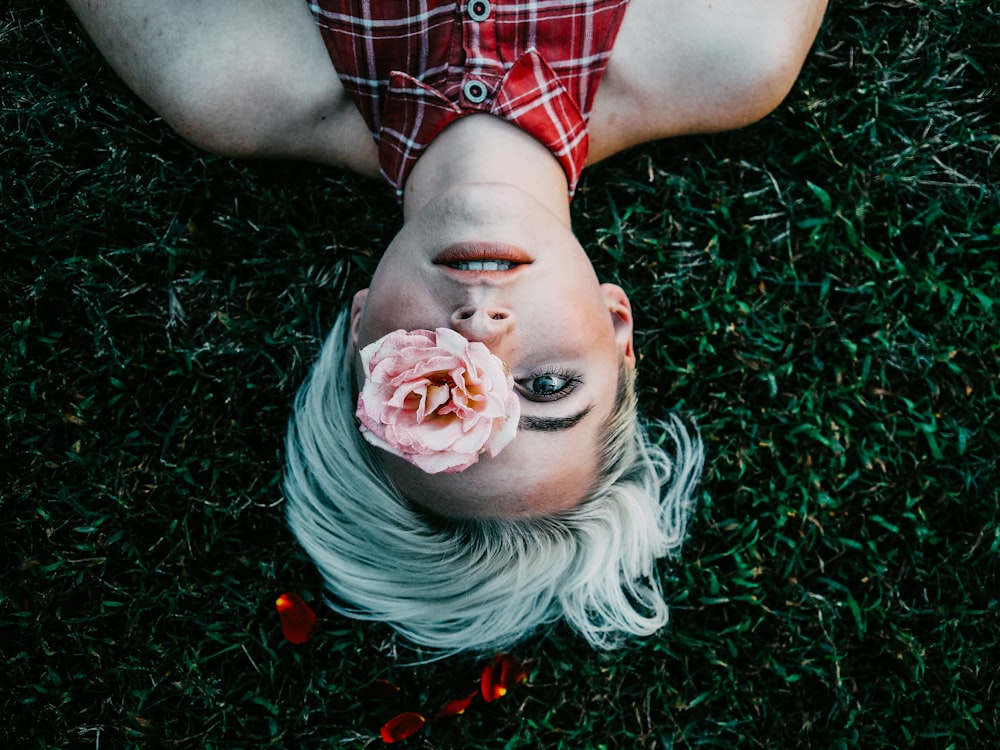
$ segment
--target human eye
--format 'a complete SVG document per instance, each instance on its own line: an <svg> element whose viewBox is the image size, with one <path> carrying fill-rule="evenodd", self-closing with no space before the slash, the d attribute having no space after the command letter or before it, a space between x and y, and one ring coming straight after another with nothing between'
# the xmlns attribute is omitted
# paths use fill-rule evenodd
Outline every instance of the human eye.
<svg viewBox="0 0 1000 750"><path fill-rule="evenodd" d="M566 397L582 383L581 378L573 373L563 372L539 372L517 381L519 388L529 400L540 401L554 401Z"/></svg>

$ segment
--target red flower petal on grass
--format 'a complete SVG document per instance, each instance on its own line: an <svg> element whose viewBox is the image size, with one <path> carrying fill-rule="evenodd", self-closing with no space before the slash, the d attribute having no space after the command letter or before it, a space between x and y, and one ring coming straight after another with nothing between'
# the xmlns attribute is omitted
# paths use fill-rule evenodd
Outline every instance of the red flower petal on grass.
<svg viewBox="0 0 1000 750"><path fill-rule="evenodd" d="M427 723L423 716L414 712L406 712L392 718L381 728L380 733L384 743L391 744L405 739L415 734Z"/></svg>
<svg viewBox="0 0 1000 750"><path fill-rule="evenodd" d="M516 658L508 654L499 654L493 662L484 668L481 678L481 692L485 701L491 702L503 696L516 684L527 680L527 673Z"/></svg>
<svg viewBox="0 0 1000 750"><path fill-rule="evenodd" d="M434 718L435 721L451 716L463 714L469 706L474 698L478 695L478 691L474 691L465 697L453 700L446 704Z"/></svg>
<svg viewBox="0 0 1000 750"><path fill-rule="evenodd" d="M290 642L294 644L300 644L310 640L316 628L316 615L306 602L298 595L294 593L284 593L277 598L276 607L280 617L283 635Z"/></svg>

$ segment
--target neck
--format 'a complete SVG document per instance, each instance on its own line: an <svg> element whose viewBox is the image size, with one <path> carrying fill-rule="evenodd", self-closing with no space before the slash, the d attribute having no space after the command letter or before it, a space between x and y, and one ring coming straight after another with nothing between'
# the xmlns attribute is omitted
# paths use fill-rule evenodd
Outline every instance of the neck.
<svg viewBox="0 0 1000 750"><path fill-rule="evenodd" d="M514 186L533 197L568 226L570 222L568 187L566 175L559 161L543 144L515 126L491 115L478 114L460 118L437 136L413 168L406 183L403 199L404 221L420 211L430 200L448 190L471 184L496 183Z"/></svg>

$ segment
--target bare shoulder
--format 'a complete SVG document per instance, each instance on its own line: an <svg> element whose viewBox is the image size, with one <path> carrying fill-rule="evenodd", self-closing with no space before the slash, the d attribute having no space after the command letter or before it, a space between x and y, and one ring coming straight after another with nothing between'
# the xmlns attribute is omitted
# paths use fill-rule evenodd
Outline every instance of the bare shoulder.
<svg viewBox="0 0 1000 750"><path fill-rule="evenodd" d="M378 173L374 144L358 111L349 100L332 65L307 3L302 0L190 0L150 3L146 0L70 0L70 4L102 54L130 87L186 139L207 150L229 156L299 158L347 167L364 174Z"/></svg>
<svg viewBox="0 0 1000 750"><path fill-rule="evenodd" d="M828 0L641 0L631 0L620 30L605 77L595 99L590 122L591 147L590 164L631 145L677 135L733 129L754 122L773 110L789 92L819 28Z"/></svg>

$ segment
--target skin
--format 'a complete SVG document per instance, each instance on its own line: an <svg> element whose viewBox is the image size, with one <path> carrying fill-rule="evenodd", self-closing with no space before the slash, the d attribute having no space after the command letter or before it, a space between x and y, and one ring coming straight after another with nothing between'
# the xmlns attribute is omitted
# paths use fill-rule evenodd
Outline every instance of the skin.
<svg viewBox="0 0 1000 750"><path fill-rule="evenodd" d="M470 339L482 341L506 361L520 383L525 415L561 417L590 406L587 416L570 429L544 432L525 430L496 458L483 460L461 474L428 476L402 461L387 457L387 470L414 501L452 516L520 517L558 512L577 505L595 480L598 429L611 410L619 361L633 367L631 308L621 288L600 284L571 230L566 178L555 158L531 137L494 117L477 115L461 118L438 137L415 166L403 192L403 227L385 252L369 288L358 293L352 308L352 333L359 348L392 330L451 326ZM377 153L368 129L341 86L306 3L296 0L181 0L151 4L142 0L69 0L102 53L134 91L183 136L204 148L224 155L306 159L377 176ZM630 146L654 139L740 127L761 118L779 104L791 88L822 19L827 0L631 0L588 123L591 164ZM534 261L512 273L457 278L431 262L436 251L455 243L504 243L521 247ZM544 370L578 373L581 385L563 399L540 402L531 398L528 377Z"/></svg>
<svg viewBox="0 0 1000 750"><path fill-rule="evenodd" d="M425 475L402 460L387 458L386 469L410 499L436 512L458 517L510 517L560 512L576 505L596 479L599 430L612 410L620 360L634 368L631 309L625 293L616 285L600 284L581 245L569 229L565 199L550 201L549 183L568 189L562 168L543 146L516 128L489 116L477 115L460 120L429 148L407 185L407 204L411 206L403 226L386 251L368 288L356 294L352 309L352 340L358 349L397 329L452 327L470 340L481 341L508 364L518 388L524 416L564 418L586 412L570 429L538 431L521 427L515 440L496 457L486 457L460 474ZM432 262L447 246L481 243L513 244L533 260L507 272L456 273L450 267ZM466 137L465 131L478 136L489 130L502 166L451 158ZM541 401L531 390L533 379L549 373L578 376L580 383L562 399ZM503 173L509 163L526 165L501 182L480 180Z"/></svg>

